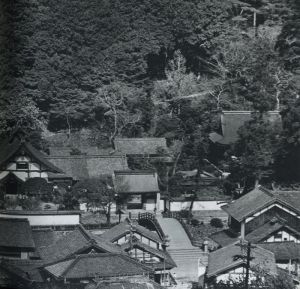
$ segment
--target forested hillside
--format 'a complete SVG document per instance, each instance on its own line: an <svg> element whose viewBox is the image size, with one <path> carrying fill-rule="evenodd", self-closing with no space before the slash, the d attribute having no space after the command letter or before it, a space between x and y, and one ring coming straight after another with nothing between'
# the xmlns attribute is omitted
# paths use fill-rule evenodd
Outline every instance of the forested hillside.
<svg viewBox="0 0 300 289"><path fill-rule="evenodd" d="M284 179L299 179L299 170L293 156L300 153L300 104L298 100L300 85L300 9L298 0L178 0L130 0L126 1L116 0L52 0L5 0L0 2L0 90L1 96L0 133L4 136L17 126L31 133L66 130L70 132L88 127L101 142L110 142L117 136L162 136L167 138L171 148L178 157L179 165L187 169L201 166L210 153L209 133L218 127L218 118L220 110L255 110L261 114L268 110L281 109L283 118L283 131L269 129L268 124L259 116L242 129L240 143L226 155L237 155L241 163L233 164L236 178L240 178L240 174L260 177L261 172L270 171L279 178L284 174ZM292 169L287 174L287 169L293 162ZM221 164L225 159L215 160Z"/></svg>

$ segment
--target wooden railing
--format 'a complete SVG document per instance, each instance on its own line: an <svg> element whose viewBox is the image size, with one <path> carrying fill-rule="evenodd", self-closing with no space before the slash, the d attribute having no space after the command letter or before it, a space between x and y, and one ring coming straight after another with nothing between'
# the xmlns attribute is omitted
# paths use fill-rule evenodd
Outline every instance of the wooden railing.
<svg viewBox="0 0 300 289"><path fill-rule="evenodd" d="M201 247L202 245L201 241L195 240L188 227L185 221L183 220L186 220L182 217L180 212L175 211L175 212L168 211L163 213L163 217L168 218L174 218L178 220L182 226L191 242L193 246L197 247Z"/></svg>
<svg viewBox="0 0 300 289"><path fill-rule="evenodd" d="M147 212L143 213L139 213L138 216L138 220L147 219L145 220L150 220L153 224L158 234L163 241L165 237L165 235L161 227L154 214Z"/></svg>

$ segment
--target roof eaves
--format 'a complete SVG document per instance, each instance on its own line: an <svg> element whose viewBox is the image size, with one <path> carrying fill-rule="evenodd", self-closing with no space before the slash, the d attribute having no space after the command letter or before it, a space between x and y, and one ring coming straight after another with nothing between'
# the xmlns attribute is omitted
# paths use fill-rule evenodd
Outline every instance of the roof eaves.
<svg viewBox="0 0 300 289"><path fill-rule="evenodd" d="M244 262L241 258L240 260L235 261L227 266L225 266L219 269L212 271L211 273L207 273L207 277L211 278L212 277L216 276L221 273L237 267L243 264L245 264L245 260Z"/></svg>

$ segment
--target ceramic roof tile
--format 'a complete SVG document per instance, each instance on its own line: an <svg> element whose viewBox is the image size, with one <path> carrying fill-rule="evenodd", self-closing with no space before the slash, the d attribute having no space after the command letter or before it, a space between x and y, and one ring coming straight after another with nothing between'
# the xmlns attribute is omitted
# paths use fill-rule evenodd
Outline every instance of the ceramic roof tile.
<svg viewBox="0 0 300 289"><path fill-rule="evenodd" d="M161 269L165 265L168 270L177 266L176 264L167 251L163 251L152 247L136 239L133 242L133 248L139 248L144 250L147 252L151 253L156 256L162 259L163 260L165 260L165 264L162 262L158 264L154 264L154 268L155 266L157 269L158 265ZM123 250L128 251L131 247L130 241L126 243L122 244L121 247Z"/></svg>
<svg viewBox="0 0 300 289"><path fill-rule="evenodd" d="M101 237L112 242L116 241L116 240L125 235L125 234L130 232L130 227L129 222L130 221L126 220L125 221L121 223L116 225L102 234ZM158 235L157 233L153 232L142 226L137 224L135 221L133 224L133 232L137 232L146 237L156 242L161 243L162 241Z"/></svg>
<svg viewBox="0 0 300 289"><path fill-rule="evenodd" d="M210 277L216 276L229 270L237 267L245 263L247 261L241 259L237 259L236 256L241 254L241 248L234 243L210 253L209 255L207 271L207 275L210 279ZM273 253L255 244L255 248L251 249L251 257L254 257L250 263L250 267L254 267L258 266L268 271L272 274L276 274L276 267L275 258Z"/></svg>
<svg viewBox="0 0 300 289"><path fill-rule="evenodd" d="M256 212L267 205L272 204L275 200L274 195L270 192L260 187L253 190L240 198L226 205L222 206L222 209L228 213L231 216L238 221L241 221L250 215Z"/></svg>
<svg viewBox="0 0 300 289"><path fill-rule="evenodd" d="M235 219L241 221L247 217L252 215L259 210L260 210L271 204L277 203L288 207L294 211L300 213L300 191L270 191L262 187L258 187L253 190L240 198L222 207L222 209Z"/></svg>
<svg viewBox="0 0 300 289"><path fill-rule="evenodd" d="M46 271L59 278L76 279L89 278L118 276L141 275L149 273L152 271L149 267L145 266L138 262L124 255L108 253L102 254L95 254L79 255L70 259L50 265L44 268Z"/></svg>
<svg viewBox="0 0 300 289"><path fill-rule="evenodd" d="M300 260L300 245L299 243L291 242L273 242L269 243L260 243L259 246L274 253L276 261L277 260L287 260L291 259L292 260L296 259Z"/></svg>
<svg viewBox="0 0 300 289"><path fill-rule="evenodd" d="M64 259L82 250L88 249L90 247L100 248L99 249L105 252L120 252L120 248L104 239L88 232L81 226L79 226L73 231L68 233L53 243L48 246L38 248L38 250L41 257L45 262L50 263L55 261Z"/></svg>
<svg viewBox="0 0 300 289"><path fill-rule="evenodd" d="M157 175L154 171L115 171L113 180L114 182L115 190L119 193L139 193L158 192L159 190L158 184Z"/></svg>

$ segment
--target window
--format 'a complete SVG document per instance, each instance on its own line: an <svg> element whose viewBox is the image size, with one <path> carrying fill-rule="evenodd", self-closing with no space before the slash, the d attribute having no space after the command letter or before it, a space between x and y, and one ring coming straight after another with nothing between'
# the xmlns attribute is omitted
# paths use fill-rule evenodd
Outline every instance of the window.
<svg viewBox="0 0 300 289"><path fill-rule="evenodd" d="M18 162L16 166L17 170L28 170L29 166L30 165L26 162Z"/></svg>

